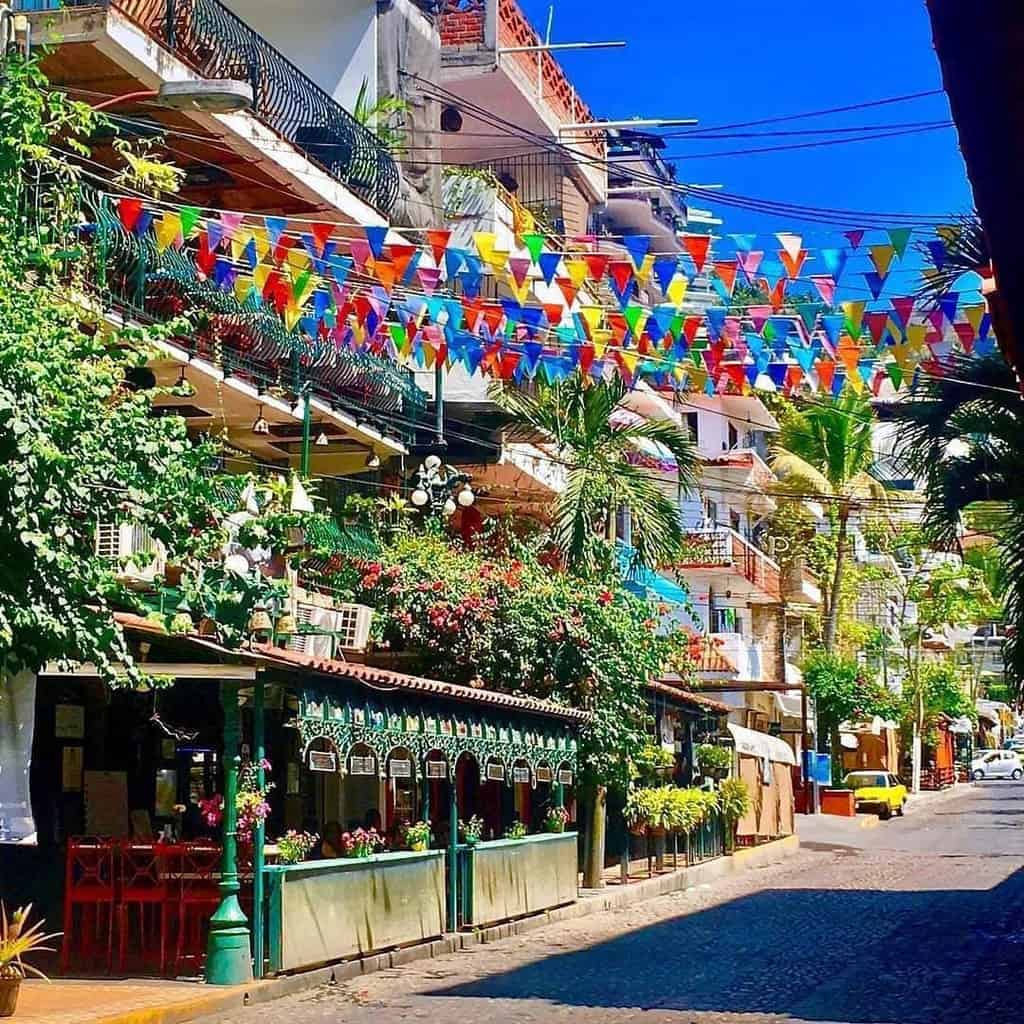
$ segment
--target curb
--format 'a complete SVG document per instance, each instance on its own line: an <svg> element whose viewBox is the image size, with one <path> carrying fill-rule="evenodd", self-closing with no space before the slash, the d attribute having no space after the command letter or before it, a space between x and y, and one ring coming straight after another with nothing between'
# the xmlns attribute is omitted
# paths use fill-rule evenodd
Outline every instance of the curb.
<svg viewBox="0 0 1024 1024"><path fill-rule="evenodd" d="M553 923L586 917L609 910L620 909L663 895L710 883L738 873L776 863L798 851L800 844L799 836L795 834L757 847L738 849L730 856L722 857L623 887L581 891L577 902L513 921L470 932L450 933L439 939L287 976L251 983L160 1007L119 1013L99 1019L95 1024L183 1024L270 1001L327 984L338 983L360 976L519 935L525 935Z"/></svg>

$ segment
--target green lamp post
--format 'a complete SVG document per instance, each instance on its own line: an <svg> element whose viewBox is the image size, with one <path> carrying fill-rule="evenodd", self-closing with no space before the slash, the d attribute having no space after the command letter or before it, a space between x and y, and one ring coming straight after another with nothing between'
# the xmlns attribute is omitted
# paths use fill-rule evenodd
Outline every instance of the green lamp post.
<svg viewBox="0 0 1024 1024"><path fill-rule="evenodd" d="M207 950L206 979L209 984L235 985L244 983L253 979L249 926L238 899L240 887L237 873L236 808L237 787L241 758L236 756L226 767L223 851L220 887L221 901L210 922Z"/></svg>

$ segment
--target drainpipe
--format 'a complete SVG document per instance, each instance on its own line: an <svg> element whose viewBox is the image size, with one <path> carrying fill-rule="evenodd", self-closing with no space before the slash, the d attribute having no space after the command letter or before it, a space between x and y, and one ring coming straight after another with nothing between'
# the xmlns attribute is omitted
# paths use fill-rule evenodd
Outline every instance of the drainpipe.
<svg viewBox="0 0 1024 1024"><path fill-rule="evenodd" d="M449 840L447 853L449 882L448 893L448 921L449 931L454 932L458 930L458 907L457 890L458 868L457 860L458 846L458 812L457 775L453 764L450 775L449 826Z"/></svg>

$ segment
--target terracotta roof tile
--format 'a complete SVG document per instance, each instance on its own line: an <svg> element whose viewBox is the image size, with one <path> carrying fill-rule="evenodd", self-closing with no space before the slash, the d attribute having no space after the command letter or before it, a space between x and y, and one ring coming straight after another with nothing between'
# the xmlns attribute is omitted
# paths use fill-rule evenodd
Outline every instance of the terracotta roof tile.
<svg viewBox="0 0 1024 1024"><path fill-rule="evenodd" d="M682 704L686 704L719 714L727 714L735 709L729 705L712 699L706 696L672 684L672 682L652 680L647 684L649 689L655 692L671 698Z"/></svg>

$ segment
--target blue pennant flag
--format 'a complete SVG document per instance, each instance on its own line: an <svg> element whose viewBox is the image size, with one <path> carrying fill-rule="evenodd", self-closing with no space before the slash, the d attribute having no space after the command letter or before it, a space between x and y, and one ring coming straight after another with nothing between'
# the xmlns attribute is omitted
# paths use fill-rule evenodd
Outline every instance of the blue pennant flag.
<svg viewBox="0 0 1024 1024"><path fill-rule="evenodd" d="M521 311L521 322L526 327L529 337L533 339L541 325L541 322L544 317L544 312L542 308L538 307L523 307Z"/></svg>
<svg viewBox="0 0 1024 1024"><path fill-rule="evenodd" d="M846 249L830 248L819 249L819 255L826 271L832 277L834 282L838 284L848 259L848 253Z"/></svg>
<svg viewBox="0 0 1024 1024"><path fill-rule="evenodd" d="M947 253L945 245L941 240L936 239L926 243L930 255L935 268L940 271L945 267L947 260Z"/></svg>
<svg viewBox="0 0 1024 1024"><path fill-rule="evenodd" d="M353 259L346 255L336 254L332 254L327 261L327 267L331 275L339 286L344 284L354 264Z"/></svg>
<svg viewBox="0 0 1024 1024"><path fill-rule="evenodd" d="M761 355L764 350L764 340L760 335L754 332L745 332L744 335L749 350L755 357Z"/></svg>
<svg viewBox="0 0 1024 1024"><path fill-rule="evenodd" d="M748 252L752 251L757 237L756 234L730 234L729 236L734 242L737 250L744 252Z"/></svg>
<svg viewBox="0 0 1024 1024"><path fill-rule="evenodd" d="M386 226L366 226L364 229L365 235L371 251L375 259L381 258L385 241L389 228Z"/></svg>
<svg viewBox="0 0 1024 1024"><path fill-rule="evenodd" d="M667 292L668 288L678 269L678 258L674 256L662 256L655 259L653 266L653 273L663 293Z"/></svg>
<svg viewBox="0 0 1024 1024"><path fill-rule="evenodd" d="M255 241L254 239L250 239L243 250L243 255L250 268L254 270L258 264L258 258Z"/></svg>
<svg viewBox="0 0 1024 1024"><path fill-rule="evenodd" d="M834 349L840 339L845 320L844 314L827 314L822 317L822 325L827 338Z"/></svg>
<svg viewBox="0 0 1024 1024"><path fill-rule="evenodd" d="M959 293L955 292L949 292L939 299L939 306L948 322L951 323L955 322L956 313L959 302Z"/></svg>
<svg viewBox="0 0 1024 1024"><path fill-rule="evenodd" d="M461 303L456 299L450 299L445 302L445 306L448 316L448 326L454 330L459 330L462 326L464 311Z"/></svg>
<svg viewBox="0 0 1024 1024"><path fill-rule="evenodd" d="M863 272L863 276L874 299L878 300L885 285L886 278L882 276L875 271Z"/></svg>
<svg viewBox="0 0 1024 1024"><path fill-rule="evenodd" d="M705 312L706 322L708 337L713 341L718 340L724 328L726 318L728 311L725 307L716 307L712 306L707 308Z"/></svg>
<svg viewBox="0 0 1024 1024"><path fill-rule="evenodd" d="M449 248L444 251L444 262L446 274L449 282L453 281L465 264L465 254L463 250L453 248Z"/></svg>
<svg viewBox="0 0 1024 1024"><path fill-rule="evenodd" d="M561 256L559 253L543 252L539 254L538 263L543 278L546 284L550 286L557 271L558 266L561 260Z"/></svg>
<svg viewBox="0 0 1024 1024"><path fill-rule="evenodd" d="M650 236L637 234L635 235L625 235L622 240L623 245L629 253L636 268L640 267L649 250L651 241Z"/></svg>
<svg viewBox="0 0 1024 1024"><path fill-rule="evenodd" d="M636 289L636 280L632 278L625 282L624 287L620 290L614 278L609 276L608 282L619 303L620 309L625 309L632 298Z"/></svg>
<svg viewBox="0 0 1024 1024"><path fill-rule="evenodd" d="M773 362L768 366L768 375L776 387L782 387L785 381L788 368L788 364L785 363Z"/></svg>
<svg viewBox="0 0 1024 1024"><path fill-rule="evenodd" d="M287 221L285 217L267 216L264 219L265 225L271 245L276 247L282 235L287 227Z"/></svg>

